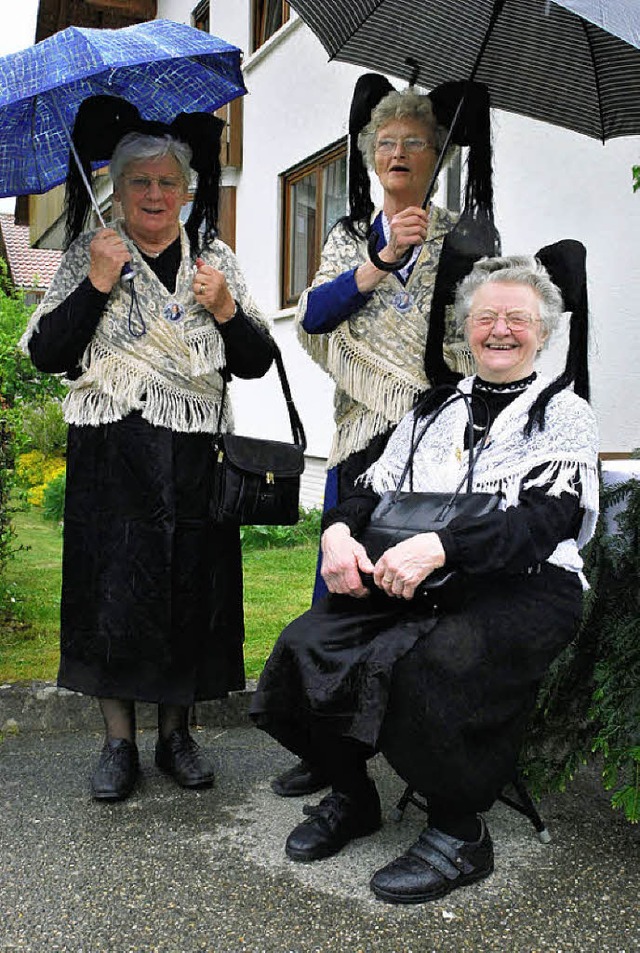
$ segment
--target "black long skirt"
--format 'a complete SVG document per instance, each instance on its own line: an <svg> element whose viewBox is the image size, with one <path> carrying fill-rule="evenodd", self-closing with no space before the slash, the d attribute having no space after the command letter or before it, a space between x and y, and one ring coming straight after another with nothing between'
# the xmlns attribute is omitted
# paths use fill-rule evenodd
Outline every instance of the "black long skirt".
<svg viewBox="0 0 640 953"><path fill-rule="evenodd" d="M302 757L313 759L314 745L328 751L332 739L358 742L362 751L381 751L405 782L424 795L445 797L462 811L487 809L513 775L526 724L534 705L538 687L553 658L573 639L582 611L582 587L576 575L546 564L538 575L468 577L449 606L435 615L422 602L404 602L381 596L364 601L329 594L283 631L260 679L250 712L256 723Z"/></svg>
<svg viewBox="0 0 640 953"><path fill-rule="evenodd" d="M69 427L67 489L64 526L60 685L89 695L184 705L244 688L242 578L239 530L214 524L209 515L212 455L210 435L177 433L150 425L137 412L116 423L97 427Z"/></svg>

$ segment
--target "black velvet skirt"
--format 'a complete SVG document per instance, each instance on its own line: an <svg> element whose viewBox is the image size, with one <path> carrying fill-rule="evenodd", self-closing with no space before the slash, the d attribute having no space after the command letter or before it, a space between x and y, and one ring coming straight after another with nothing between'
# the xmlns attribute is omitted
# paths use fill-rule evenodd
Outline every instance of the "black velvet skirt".
<svg viewBox="0 0 640 953"><path fill-rule="evenodd" d="M329 594L284 630L269 659L255 693L251 713L256 723L302 757L313 758L314 739L326 749L332 738L359 742L368 752L382 751L398 774L421 794L448 798L462 810L486 810L514 773L525 726L535 703L537 689L552 660L574 638L582 609L582 587L576 575L545 563L539 574L468 577L437 613L424 602L394 600L381 595L364 600Z"/></svg>
<svg viewBox="0 0 640 953"><path fill-rule="evenodd" d="M244 687L242 577L240 542L238 528L215 525L209 515L212 458L211 435L178 433L146 423L137 412L116 423L98 427L70 427L64 528L60 685L90 695L190 706L196 700L215 698Z"/></svg>

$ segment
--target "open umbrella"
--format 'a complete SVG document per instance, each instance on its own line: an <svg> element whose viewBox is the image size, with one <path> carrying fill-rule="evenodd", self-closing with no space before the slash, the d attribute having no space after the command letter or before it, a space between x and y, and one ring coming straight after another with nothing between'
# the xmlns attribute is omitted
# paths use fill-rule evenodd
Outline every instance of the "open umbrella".
<svg viewBox="0 0 640 953"><path fill-rule="evenodd" d="M89 97L101 94L122 97L136 106L143 119L170 122L181 112L211 112L246 92L240 68L241 50L216 37L171 20L155 20L115 30L69 27L23 51L0 58L0 197L41 193L66 180L71 145L70 134L80 104Z"/></svg>
<svg viewBox="0 0 640 953"><path fill-rule="evenodd" d="M475 79L489 87L492 105L603 140L640 133L640 17L638 0L470 0L291 0L291 4L318 37L330 57L409 80L415 79L428 89L448 80Z"/></svg>

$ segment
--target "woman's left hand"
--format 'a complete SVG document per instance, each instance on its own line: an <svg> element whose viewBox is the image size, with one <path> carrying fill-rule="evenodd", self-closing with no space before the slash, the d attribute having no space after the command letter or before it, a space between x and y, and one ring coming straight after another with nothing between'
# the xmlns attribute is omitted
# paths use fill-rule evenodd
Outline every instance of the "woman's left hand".
<svg viewBox="0 0 640 953"><path fill-rule="evenodd" d="M210 312L218 323L225 323L234 317L236 310L236 303L229 291L224 274L206 263L199 257L196 261L196 272L193 282L193 289L196 300Z"/></svg>
<svg viewBox="0 0 640 953"><path fill-rule="evenodd" d="M418 585L435 570L443 566L446 560L445 553L437 533L424 533L412 537L387 550L376 563L373 576L375 584L388 595L406 599L412 599Z"/></svg>

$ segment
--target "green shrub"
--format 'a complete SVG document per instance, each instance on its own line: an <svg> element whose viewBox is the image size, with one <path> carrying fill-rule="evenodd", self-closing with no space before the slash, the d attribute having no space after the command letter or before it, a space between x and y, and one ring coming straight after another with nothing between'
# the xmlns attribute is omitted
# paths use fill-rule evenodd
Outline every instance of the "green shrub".
<svg viewBox="0 0 640 953"><path fill-rule="evenodd" d="M600 520L597 533L585 553L585 571L592 588L587 594L584 617L577 639L556 662L543 686L535 717L528 733L524 762L534 792L539 795L550 789L563 790L579 766L595 752L601 757L603 784L612 793L612 805L622 810L629 821L640 822L640 481L632 479L623 484L602 491ZM617 519L617 527L611 534L605 531L604 514L609 507L624 502Z"/></svg>
<svg viewBox="0 0 640 953"><path fill-rule="evenodd" d="M7 609L9 598L7 592L5 578L6 565L13 552L15 533L12 522L9 501L10 492L14 482L13 465L10 429L0 405L0 619Z"/></svg>
<svg viewBox="0 0 640 953"><path fill-rule="evenodd" d="M0 258L0 395L3 399L5 406L11 407L18 401L38 401L48 397L62 397L66 389L58 376L42 373L36 370L28 357L19 350L18 342L24 331L29 317L34 309L25 305L22 293L7 289L6 274L6 262Z"/></svg>
<svg viewBox="0 0 640 953"><path fill-rule="evenodd" d="M66 453L67 425L64 419L61 401L55 397L35 402L15 404L14 415L18 420L23 436L23 450L38 451L45 456L60 456Z"/></svg>
<svg viewBox="0 0 640 953"><path fill-rule="evenodd" d="M45 485L43 496L42 508L45 518L54 522L58 523L62 522L64 514L64 505L66 481L66 471L59 474L53 479Z"/></svg>
<svg viewBox="0 0 640 953"><path fill-rule="evenodd" d="M319 542L322 512L318 509L313 509L306 511L301 508L299 522L292 526L243 526L240 530L242 545L244 551L301 545L310 542Z"/></svg>

